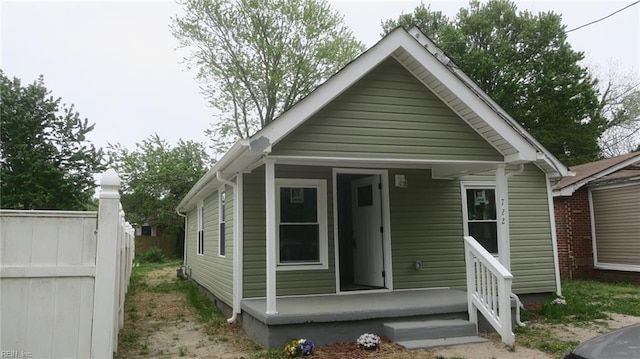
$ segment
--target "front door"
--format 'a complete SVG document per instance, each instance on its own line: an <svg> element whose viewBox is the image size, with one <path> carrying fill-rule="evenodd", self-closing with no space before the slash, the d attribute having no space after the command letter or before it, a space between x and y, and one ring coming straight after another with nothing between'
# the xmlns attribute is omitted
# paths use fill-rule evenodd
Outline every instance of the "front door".
<svg viewBox="0 0 640 359"><path fill-rule="evenodd" d="M370 175L351 181L353 234L353 258L354 284L372 287L384 287L384 262L382 216L381 205L381 188L380 175Z"/></svg>

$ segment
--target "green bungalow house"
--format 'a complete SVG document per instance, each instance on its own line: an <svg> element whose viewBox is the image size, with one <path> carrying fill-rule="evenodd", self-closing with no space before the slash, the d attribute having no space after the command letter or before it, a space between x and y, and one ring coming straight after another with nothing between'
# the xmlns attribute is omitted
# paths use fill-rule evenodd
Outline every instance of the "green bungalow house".
<svg viewBox="0 0 640 359"><path fill-rule="evenodd" d="M479 326L492 326L508 344L512 345L515 299L560 292L551 183L571 173L467 77L417 28L407 31L398 27L250 139L239 140L188 193L177 209L186 216L185 274L206 290L232 321L240 320L244 329L260 344L276 348L295 338L308 338L319 344L353 341L365 331L384 335L411 349L459 336L474 341Z"/></svg>

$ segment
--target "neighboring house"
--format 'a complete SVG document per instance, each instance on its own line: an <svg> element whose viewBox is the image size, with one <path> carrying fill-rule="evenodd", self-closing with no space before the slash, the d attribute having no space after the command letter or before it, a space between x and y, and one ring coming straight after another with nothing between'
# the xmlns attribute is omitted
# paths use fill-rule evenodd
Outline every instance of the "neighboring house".
<svg viewBox="0 0 640 359"><path fill-rule="evenodd" d="M570 169L577 175L563 179L553 189L561 277L569 279L597 279L613 281L626 281L640 283L640 152L635 152L573 167Z"/></svg>
<svg viewBox="0 0 640 359"><path fill-rule="evenodd" d="M145 223L141 226L137 226L134 228L136 248L135 246L136 255L139 255L155 247L160 249L164 255L173 257L178 253L182 253L183 246L178 247L175 239L170 238L165 232L165 228L161 226Z"/></svg>
<svg viewBox="0 0 640 359"><path fill-rule="evenodd" d="M432 314L446 315L458 311L476 325L471 293L495 296L486 301L497 321L497 301L508 306L510 290L500 284L513 274L513 293L532 299L560 291L550 181L568 175L568 170L456 67L425 35L415 28L408 32L398 27L250 139L238 141L189 192L177 209L187 215L185 273L212 294L234 321L240 315L244 329L259 343L273 347L300 336L321 343L355 340L364 331L382 333L395 340L389 318L420 319ZM479 259L466 249L464 236L472 236L485 247ZM508 311L498 319L508 321L504 342L512 342ZM470 279L480 291L465 293Z"/></svg>

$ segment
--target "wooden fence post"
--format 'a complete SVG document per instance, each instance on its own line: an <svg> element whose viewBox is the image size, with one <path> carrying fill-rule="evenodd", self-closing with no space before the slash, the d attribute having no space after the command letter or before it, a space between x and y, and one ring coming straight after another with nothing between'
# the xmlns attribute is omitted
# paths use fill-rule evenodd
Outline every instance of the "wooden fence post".
<svg viewBox="0 0 640 359"><path fill-rule="evenodd" d="M120 180L115 170L110 169L103 173L100 183L101 191L99 197L98 224L96 253L94 303L93 314L91 358L112 358L114 351L114 328L117 324L114 319L119 294L116 288L116 281L119 246L118 240L120 228L120 197L119 192Z"/></svg>

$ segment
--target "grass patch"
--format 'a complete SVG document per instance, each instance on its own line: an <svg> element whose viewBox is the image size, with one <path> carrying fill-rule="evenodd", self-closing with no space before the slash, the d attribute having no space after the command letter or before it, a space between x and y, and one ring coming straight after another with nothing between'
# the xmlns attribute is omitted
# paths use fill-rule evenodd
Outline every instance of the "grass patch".
<svg viewBox="0 0 640 359"><path fill-rule="evenodd" d="M550 331L536 328L525 327L523 328L516 328L515 332L517 336L518 344L522 345L529 348L537 349L544 352L560 356L568 349L574 349L580 342L572 340L567 341L559 339L557 336L553 335Z"/></svg>
<svg viewBox="0 0 640 359"><path fill-rule="evenodd" d="M527 310L523 314L523 320L543 320L550 323L558 323L579 325L584 325L595 321L609 318L609 313L616 313L629 315L640 316L640 286L631 284L609 283L581 280L563 281L563 293L566 301L566 305L553 304L551 300L545 303L540 307Z"/></svg>
<svg viewBox="0 0 640 359"><path fill-rule="evenodd" d="M553 304L553 297L541 306L530 308L522 312L522 320L534 323L540 323L565 324L579 327L598 324L600 320L609 319L611 313L640 316L640 286L631 284L619 283L608 283L584 280L563 281L563 293L566 305ZM562 340L553 335L552 331L528 327L522 328L516 328L518 343L524 346L537 349L550 354L561 355L567 349L573 349L581 343L574 340Z"/></svg>

